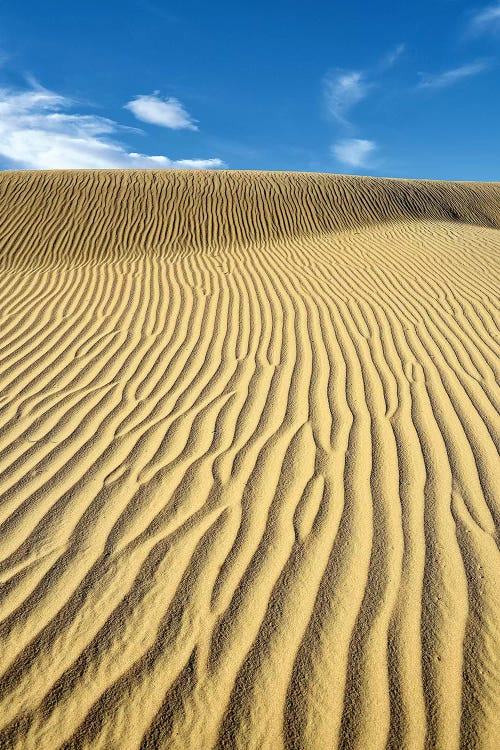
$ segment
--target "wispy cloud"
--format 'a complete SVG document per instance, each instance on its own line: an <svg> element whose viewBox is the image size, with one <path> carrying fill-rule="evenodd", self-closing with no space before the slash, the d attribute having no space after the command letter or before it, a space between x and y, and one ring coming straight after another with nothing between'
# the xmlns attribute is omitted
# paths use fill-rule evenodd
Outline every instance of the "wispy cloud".
<svg viewBox="0 0 500 750"><path fill-rule="evenodd" d="M382 59L378 67L378 71L382 73L395 65L395 64L404 53L406 49L406 43L400 43L395 47L388 52Z"/></svg>
<svg viewBox="0 0 500 750"><path fill-rule="evenodd" d="M329 115L339 123L345 126L349 125L349 114L352 108L364 100L377 85L374 81L378 75L382 74L395 65L406 49L406 43L400 43L388 51L372 71L342 69L338 68L327 73L323 79L323 98Z"/></svg>
<svg viewBox="0 0 500 750"><path fill-rule="evenodd" d="M36 85L25 91L0 89L0 157L15 167L39 169L76 168L215 168L224 166L222 161L216 158L172 160L163 155L147 155L129 151L124 144L114 139L119 132L124 133L128 130L110 119L93 115L69 113L74 104L70 99Z"/></svg>
<svg viewBox="0 0 500 750"><path fill-rule="evenodd" d="M327 74L323 81L323 90L324 98L328 113L336 120L342 124L347 125L348 121L347 117L350 110L367 96L371 86L366 80L364 73L359 71L336 70Z"/></svg>
<svg viewBox="0 0 500 750"><path fill-rule="evenodd" d="M362 139L343 139L335 143L331 148L333 154L338 161L353 167L364 167L368 165L368 160L377 147L374 141Z"/></svg>
<svg viewBox="0 0 500 750"><path fill-rule="evenodd" d="M487 70L490 66L488 62L483 60L464 65L436 74L429 74L419 73L421 79L417 88L438 89L448 87L453 85L463 80L477 75Z"/></svg>
<svg viewBox="0 0 500 750"><path fill-rule="evenodd" d="M354 127L350 118L351 110L380 86L379 80L387 70L394 66L406 50L406 43L399 43L388 51L371 70L356 70L336 69L328 73L323 80L323 95L326 108L330 116L348 133L352 133ZM372 140L360 138L344 138L339 140L330 147L331 154L341 163L360 168L367 166L370 157L377 148L376 143Z"/></svg>
<svg viewBox="0 0 500 750"><path fill-rule="evenodd" d="M486 7L472 15L469 24L469 32L476 35L485 34L500 33L500 2Z"/></svg>
<svg viewBox="0 0 500 750"><path fill-rule="evenodd" d="M179 100L173 97L169 98L161 98L158 91L151 95L138 95L125 105L125 108L131 111L137 119L144 122L172 129L181 129L198 130L196 122L192 119Z"/></svg>

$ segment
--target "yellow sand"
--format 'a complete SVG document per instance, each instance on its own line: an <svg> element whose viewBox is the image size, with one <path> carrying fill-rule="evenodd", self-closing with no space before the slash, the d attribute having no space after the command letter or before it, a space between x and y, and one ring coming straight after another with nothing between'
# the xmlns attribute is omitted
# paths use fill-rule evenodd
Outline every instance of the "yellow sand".
<svg viewBox="0 0 500 750"><path fill-rule="evenodd" d="M83 749L368 750L499 748L499 463L494 441L498 433L498 263L500 247L500 184L445 183L284 173L220 172L62 171L0 174L0 677L0 747L27 750Z"/></svg>

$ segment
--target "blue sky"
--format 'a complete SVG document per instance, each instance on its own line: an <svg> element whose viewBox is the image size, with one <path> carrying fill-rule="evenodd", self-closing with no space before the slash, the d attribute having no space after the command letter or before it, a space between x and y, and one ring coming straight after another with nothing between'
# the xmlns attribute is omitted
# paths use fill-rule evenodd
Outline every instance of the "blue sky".
<svg viewBox="0 0 500 750"><path fill-rule="evenodd" d="M181 167L315 171L440 179L500 180L500 2L476 4L459 0L350 2L255 1L251 3L143 0L68 2L21 0L17 3L0 0L0 168Z"/></svg>

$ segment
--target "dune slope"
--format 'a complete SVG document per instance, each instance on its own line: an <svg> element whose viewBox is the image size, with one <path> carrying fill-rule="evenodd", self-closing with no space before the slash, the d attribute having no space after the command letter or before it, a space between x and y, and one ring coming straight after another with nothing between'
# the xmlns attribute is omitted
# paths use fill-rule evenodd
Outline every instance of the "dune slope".
<svg viewBox="0 0 500 750"><path fill-rule="evenodd" d="M230 750L498 748L500 744L498 410L498 260L500 248L500 184L445 183L284 173L139 171L66 171L0 173L0 748L31 750L180 748Z"/></svg>

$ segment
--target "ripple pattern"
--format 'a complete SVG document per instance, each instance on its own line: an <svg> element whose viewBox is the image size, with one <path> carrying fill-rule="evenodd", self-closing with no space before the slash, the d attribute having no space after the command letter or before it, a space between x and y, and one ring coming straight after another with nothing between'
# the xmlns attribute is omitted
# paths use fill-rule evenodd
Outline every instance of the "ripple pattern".
<svg viewBox="0 0 500 750"><path fill-rule="evenodd" d="M445 183L288 173L139 171L2 172L0 183L0 748L31 750L268 750L390 750L496 748L500 747L500 653L498 261L500 248L500 184Z"/></svg>

